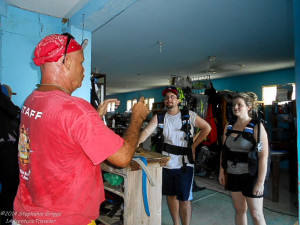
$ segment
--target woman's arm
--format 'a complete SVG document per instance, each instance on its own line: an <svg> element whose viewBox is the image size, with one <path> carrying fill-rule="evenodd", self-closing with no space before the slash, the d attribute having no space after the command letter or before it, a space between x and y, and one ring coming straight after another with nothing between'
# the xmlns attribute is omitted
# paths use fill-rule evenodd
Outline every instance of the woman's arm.
<svg viewBox="0 0 300 225"><path fill-rule="evenodd" d="M260 152L258 152L259 161L258 168L258 177L257 182L253 190L253 194L256 195L261 195L263 194L264 186L264 182L266 177L268 162L269 149L268 138L267 133L263 125L264 124L259 123L260 127L261 138L262 146L262 151ZM256 125L254 132L255 136L255 140L257 141L257 132L258 130Z"/></svg>

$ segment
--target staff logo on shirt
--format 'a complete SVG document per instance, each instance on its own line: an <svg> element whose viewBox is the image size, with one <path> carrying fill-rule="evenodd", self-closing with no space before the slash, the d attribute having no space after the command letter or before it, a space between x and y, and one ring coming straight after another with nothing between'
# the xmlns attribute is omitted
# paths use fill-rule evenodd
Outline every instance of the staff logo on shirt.
<svg viewBox="0 0 300 225"><path fill-rule="evenodd" d="M31 148L30 143L30 139L28 135L28 129L26 130L24 125L22 125L20 129L20 134L18 147L20 163L24 164L28 164L30 161Z"/></svg>

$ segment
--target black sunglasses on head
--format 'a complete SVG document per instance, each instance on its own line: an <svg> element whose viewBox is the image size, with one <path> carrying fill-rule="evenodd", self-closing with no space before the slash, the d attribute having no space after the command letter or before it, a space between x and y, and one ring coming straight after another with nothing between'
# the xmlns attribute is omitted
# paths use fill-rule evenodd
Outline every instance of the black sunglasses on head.
<svg viewBox="0 0 300 225"><path fill-rule="evenodd" d="M73 36L69 33L65 33L61 34L68 37L66 45L66 48L64 54L63 65L65 61L65 59L67 52L68 47L71 40L71 39L75 39L74 36Z"/></svg>

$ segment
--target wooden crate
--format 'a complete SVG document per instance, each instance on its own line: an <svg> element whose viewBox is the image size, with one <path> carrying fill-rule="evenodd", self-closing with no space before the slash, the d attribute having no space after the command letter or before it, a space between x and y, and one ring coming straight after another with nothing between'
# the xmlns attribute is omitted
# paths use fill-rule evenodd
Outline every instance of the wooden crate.
<svg viewBox="0 0 300 225"><path fill-rule="evenodd" d="M147 178L147 192L150 214L149 218L146 212L144 206L142 190L142 171L138 163L132 160L128 167L122 169L116 168L104 162L101 165L102 170L108 172L116 174L124 177L124 190L118 190L106 183L104 185L105 191L108 191L123 197L124 201L124 218L123 225L141 224L150 225L157 224L157 225L161 224L161 210L162 196L161 192L162 184L162 166L166 165L169 159L169 157L143 149L139 147L136 152L135 156L144 156L147 160L148 168L156 186L151 186ZM107 225L117 222L104 215L100 215L98 220Z"/></svg>

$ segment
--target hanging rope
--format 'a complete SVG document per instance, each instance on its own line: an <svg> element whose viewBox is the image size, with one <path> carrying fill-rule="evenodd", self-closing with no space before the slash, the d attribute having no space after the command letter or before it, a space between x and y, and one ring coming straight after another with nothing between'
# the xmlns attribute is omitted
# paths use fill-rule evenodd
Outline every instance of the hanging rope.
<svg viewBox="0 0 300 225"><path fill-rule="evenodd" d="M82 43L84 39L84 24L85 26L84 22L84 18L85 14L82 14Z"/></svg>

